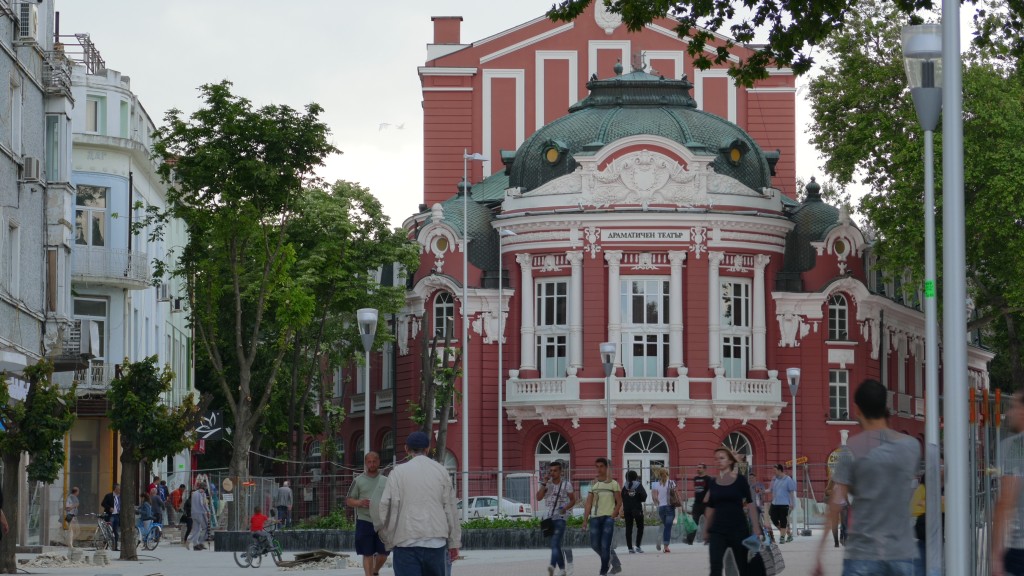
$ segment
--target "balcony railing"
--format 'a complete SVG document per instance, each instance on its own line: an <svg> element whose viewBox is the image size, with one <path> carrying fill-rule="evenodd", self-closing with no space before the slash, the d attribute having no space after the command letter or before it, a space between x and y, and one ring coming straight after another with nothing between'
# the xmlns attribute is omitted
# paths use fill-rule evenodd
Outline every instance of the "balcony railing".
<svg viewBox="0 0 1024 576"><path fill-rule="evenodd" d="M547 378L543 379L509 379L506 397L507 402L546 402L575 401L579 400L579 381L574 378Z"/></svg>
<svg viewBox="0 0 1024 576"><path fill-rule="evenodd" d="M755 403L777 403L782 402L781 380L775 379L762 380L758 379L733 379L716 376L713 380L713 398L717 401L748 402Z"/></svg>
<svg viewBox="0 0 1024 576"><path fill-rule="evenodd" d="M906 394L897 394L897 412L900 414L907 415L911 415L912 399L911 395Z"/></svg>
<svg viewBox="0 0 1024 576"><path fill-rule="evenodd" d="M73 264L72 271L74 280L78 281L105 284L128 289L144 289L150 286L150 267L146 253L112 248L76 245L73 250L72 258Z"/></svg>
<svg viewBox="0 0 1024 576"><path fill-rule="evenodd" d="M610 397L614 401L644 401L669 402L689 400L689 385L676 378L617 378L612 380Z"/></svg>
<svg viewBox="0 0 1024 576"><path fill-rule="evenodd" d="M103 364L93 364L87 368L75 371L75 378L79 393L90 390L103 390L109 388L111 382L115 376L115 365Z"/></svg>
<svg viewBox="0 0 1024 576"><path fill-rule="evenodd" d="M393 391L390 389L379 390L375 395L375 410L381 410L393 408Z"/></svg>
<svg viewBox="0 0 1024 576"><path fill-rule="evenodd" d="M366 401L365 394L361 393L352 396L350 400L350 410L352 413L361 412L365 411Z"/></svg>
<svg viewBox="0 0 1024 576"><path fill-rule="evenodd" d="M43 68L43 84L47 92L70 95L71 89L71 78L73 63L62 49L45 52L45 62Z"/></svg>
<svg viewBox="0 0 1024 576"><path fill-rule="evenodd" d="M924 417L925 413L925 399L921 398L914 398L914 417Z"/></svg>
<svg viewBox="0 0 1024 576"><path fill-rule="evenodd" d="M88 360L94 356L90 342L90 329L94 323L90 321L75 320L66 325L59 343L59 349L52 350L47 359L53 363L55 372L79 371L88 366Z"/></svg>

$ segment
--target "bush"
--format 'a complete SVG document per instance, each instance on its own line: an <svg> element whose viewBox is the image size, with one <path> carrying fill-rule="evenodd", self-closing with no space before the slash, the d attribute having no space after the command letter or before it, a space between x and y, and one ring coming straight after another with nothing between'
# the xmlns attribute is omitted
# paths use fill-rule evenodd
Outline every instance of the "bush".
<svg viewBox="0 0 1024 576"><path fill-rule="evenodd" d="M336 508L325 516L316 516L304 519L297 524L294 528L301 529L328 529L351 530L355 528L353 521L349 519L345 508Z"/></svg>

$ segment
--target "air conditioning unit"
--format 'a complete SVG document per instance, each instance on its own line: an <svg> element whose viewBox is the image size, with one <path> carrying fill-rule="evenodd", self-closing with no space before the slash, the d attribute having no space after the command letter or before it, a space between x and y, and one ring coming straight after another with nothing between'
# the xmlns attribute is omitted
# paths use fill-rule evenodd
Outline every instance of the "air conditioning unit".
<svg viewBox="0 0 1024 576"><path fill-rule="evenodd" d="M23 165L22 178L23 181L33 181L38 182L42 180L42 161L38 158L29 156L25 156Z"/></svg>
<svg viewBox="0 0 1024 576"><path fill-rule="evenodd" d="M34 40L38 41L38 31L39 27L38 20L38 6L36 1L28 1L20 3L19 18L19 40Z"/></svg>
<svg viewBox="0 0 1024 576"><path fill-rule="evenodd" d="M158 288L157 297L158 302L170 302L170 288L169 284L165 283L158 284Z"/></svg>
<svg viewBox="0 0 1024 576"><path fill-rule="evenodd" d="M185 308L185 302L183 298L176 298L170 299L171 309L171 313L178 312L183 312Z"/></svg>

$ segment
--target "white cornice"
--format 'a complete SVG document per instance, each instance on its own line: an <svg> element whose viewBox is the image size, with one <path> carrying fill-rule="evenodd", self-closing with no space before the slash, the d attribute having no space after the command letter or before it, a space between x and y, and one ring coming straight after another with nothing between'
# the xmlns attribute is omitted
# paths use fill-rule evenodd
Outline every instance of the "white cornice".
<svg viewBox="0 0 1024 576"><path fill-rule="evenodd" d="M416 68L420 76L474 76L478 71L478 69L474 67L434 67L423 66Z"/></svg>
<svg viewBox="0 0 1024 576"><path fill-rule="evenodd" d="M473 43L472 45L475 47L488 43L519 31L538 23L549 21L547 17L542 15L517 26L495 34Z"/></svg>
<svg viewBox="0 0 1024 576"><path fill-rule="evenodd" d="M574 23L571 22L566 24L516 43L494 52L481 57L480 65L506 55L536 43L568 31L573 29Z"/></svg>

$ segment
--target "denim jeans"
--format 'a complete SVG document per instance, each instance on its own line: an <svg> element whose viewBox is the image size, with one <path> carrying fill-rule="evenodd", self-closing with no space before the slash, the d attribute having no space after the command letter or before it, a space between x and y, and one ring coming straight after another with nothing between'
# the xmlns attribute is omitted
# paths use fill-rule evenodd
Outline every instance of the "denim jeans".
<svg viewBox="0 0 1024 576"><path fill-rule="evenodd" d="M614 533L614 521L611 516L601 516L589 518L589 533L591 548L598 553L601 559L601 565L600 574L604 575L608 574L609 566L621 567L621 564L617 556L611 548L612 541Z"/></svg>
<svg viewBox="0 0 1024 576"><path fill-rule="evenodd" d="M433 548L421 547L395 547L393 551L393 568L396 576L448 576L448 547Z"/></svg>
<svg viewBox="0 0 1024 576"><path fill-rule="evenodd" d="M1010 576L1024 576L1024 549L1007 548L1004 558L1004 569L1006 574Z"/></svg>
<svg viewBox="0 0 1024 576"><path fill-rule="evenodd" d="M867 560L845 559L843 563L843 576L914 576L915 572L915 567L913 559L899 560Z"/></svg>
<svg viewBox="0 0 1024 576"><path fill-rule="evenodd" d="M663 524L663 533L662 540L663 544L668 545L671 539L672 524L675 518L675 509L671 506L659 506L658 509L659 518Z"/></svg>
<svg viewBox="0 0 1024 576"><path fill-rule="evenodd" d="M561 569L565 569L565 560L562 548L563 541L566 528L566 520L562 519L554 519L554 531L550 541L551 555L551 566L555 566Z"/></svg>

